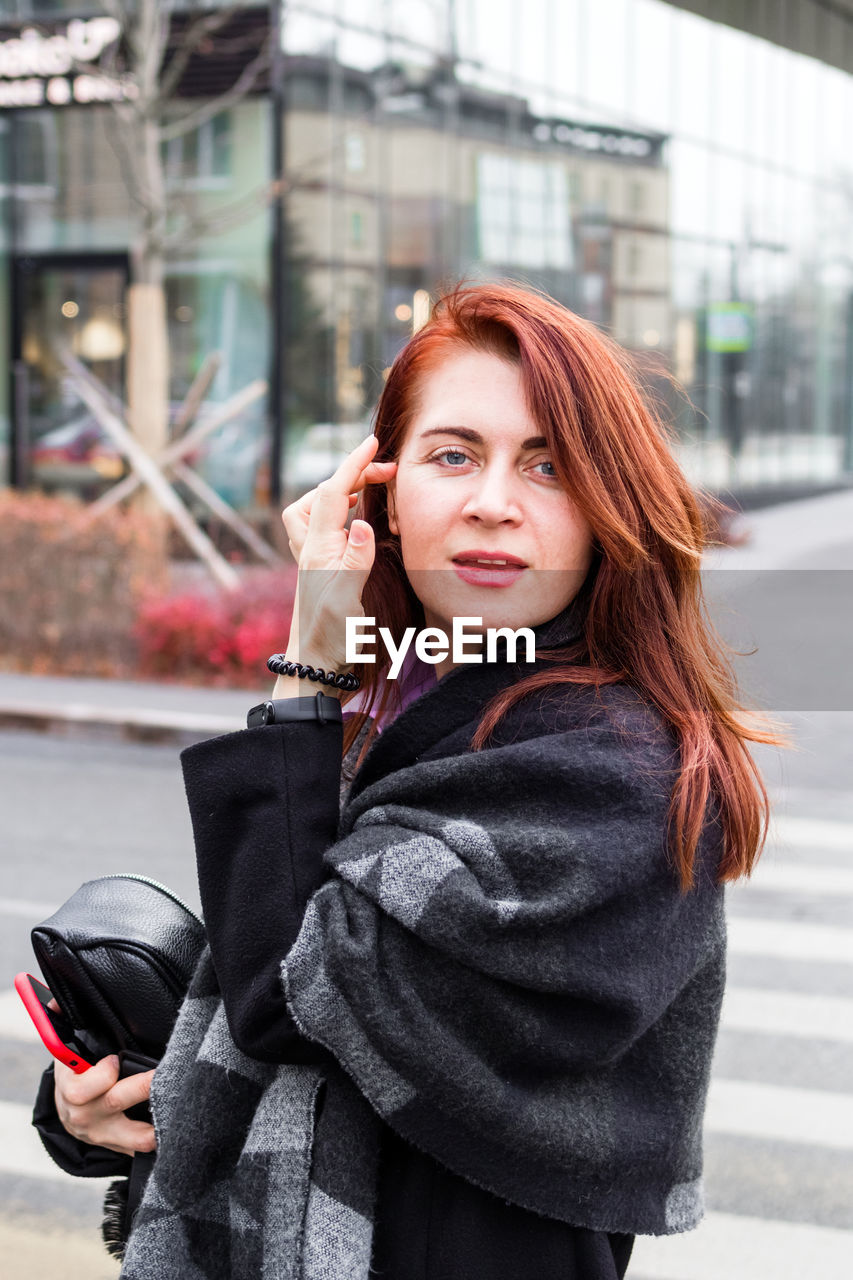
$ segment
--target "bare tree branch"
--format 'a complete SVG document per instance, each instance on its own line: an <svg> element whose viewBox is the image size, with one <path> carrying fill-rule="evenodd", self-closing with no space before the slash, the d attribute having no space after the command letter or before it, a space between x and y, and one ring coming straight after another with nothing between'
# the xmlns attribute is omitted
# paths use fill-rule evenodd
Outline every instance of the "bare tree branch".
<svg viewBox="0 0 853 1280"><path fill-rule="evenodd" d="M257 212L268 206L288 189L288 183L278 180L260 186L238 200L203 215L188 215L187 220L179 229L166 238L164 244L167 251L174 251L204 236L216 235L240 225Z"/></svg>
<svg viewBox="0 0 853 1280"><path fill-rule="evenodd" d="M244 98L252 89L263 71L270 65L272 40L268 37L261 51L255 59L245 67L231 89L220 95L197 110L186 115L180 119L163 126L161 130L161 138L165 141L182 136L195 130L208 121Z"/></svg>
<svg viewBox="0 0 853 1280"><path fill-rule="evenodd" d="M161 10L157 0L139 0L138 22L131 27L128 39L133 53L135 78L139 91L139 109L144 119L156 122L159 111L159 80L170 33L170 14Z"/></svg>
<svg viewBox="0 0 853 1280"><path fill-rule="evenodd" d="M105 117L105 131L108 143L116 158L129 195L132 201L142 207L147 213L152 214L156 212L153 193L146 191L140 182L137 167L137 153L131 142L131 136L122 121L117 120L115 114L111 113Z"/></svg>
<svg viewBox="0 0 853 1280"><path fill-rule="evenodd" d="M205 40L228 23L237 14L244 9L244 5L237 4L196 19L183 31L181 45L175 53L170 63L161 76L159 99L162 103L170 100L186 70L192 56Z"/></svg>

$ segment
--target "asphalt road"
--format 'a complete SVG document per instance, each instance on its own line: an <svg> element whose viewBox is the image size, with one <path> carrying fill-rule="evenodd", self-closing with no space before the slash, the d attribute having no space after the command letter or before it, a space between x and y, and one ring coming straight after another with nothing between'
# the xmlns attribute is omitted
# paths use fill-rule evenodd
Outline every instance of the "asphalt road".
<svg viewBox="0 0 853 1280"><path fill-rule="evenodd" d="M2 815L0 886L0 971L7 976L0 989L0 1131L0 1273L9 1280L43 1280L52 1274L67 1280L105 1280L119 1273L99 1241L100 1208L107 1182L72 1179L53 1166L27 1123L36 1081L49 1060L37 1041L10 982L17 971L34 967L28 929L58 906L86 879L117 872L145 873L175 889L192 907L198 904L191 836L176 749L53 739L40 734L0 733L0 811Z"/></svg>
<svg viewBox="0 0 853 1280"><path fill-rule="evenodd" d="M853 1239L853 705L838 699L832 709L806 710L809 685L787 684L781 668L774 677L797 750L754 749L773 798L776 829L751 884L729 891L730 953L728 990L705 1129L708 1218L699 1230L682 1237L637 1242L631 1280L790 1280L811 1274L825 1280L848 1275ZM140 872L169 884L193 906L197 901L190 832L175 748L78 741L12 732L0 735L0 958L9 983L16 970L31 966L28 930L87 878L118 871ZM32 1095L45 1060L9 987L0 998L0 1259L9 1280L36 1280L55 1273L67 1280L105 1280L118 1274L97 1240L103 1184L71 1180L52 1166L27 1124ZM787 603L782 578L773 582L776 627L792 617L801 631L815 630L815 608L804 609L797 579L789 574ZM830 648L822 657L821 688L828 688L847 650Z"/></svg>

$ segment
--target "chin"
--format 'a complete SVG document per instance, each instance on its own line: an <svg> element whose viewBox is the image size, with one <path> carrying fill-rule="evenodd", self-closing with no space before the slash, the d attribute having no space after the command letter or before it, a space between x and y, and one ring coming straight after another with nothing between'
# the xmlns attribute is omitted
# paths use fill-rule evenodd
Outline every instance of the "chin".
<svg viewBox="0 0 853 1280"><path fill-rule="evenodd" d="M538 601L533 609L528 601L520 600L514 601L506 599L506 592L501 592L502 599L496 599L497 591L472 597L461 602L442 601L440 616L450 619L448 625L442 625L442 629L450 632L453 617L477 617L482 619L482 630L504 628L515 630L525 627L532 629L541 624L549 621L563 610L568 602L563 600L550 603ZM472 625L466 628L469 632L481 629Z"/></svg>

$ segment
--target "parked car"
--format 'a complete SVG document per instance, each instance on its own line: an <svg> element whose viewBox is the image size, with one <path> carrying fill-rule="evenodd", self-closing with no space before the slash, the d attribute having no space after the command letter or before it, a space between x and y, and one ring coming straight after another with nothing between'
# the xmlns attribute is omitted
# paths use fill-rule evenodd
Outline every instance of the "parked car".
<svg viewBox="0 0 853 1280"><path fill-rule="evenodd" d="M52 485L82 485L87 483L120 478L125 468L121 455L109 439L105 437L92 415L83 411L69 422L48 431L33 441L31 452L31 464L41 484Z"/></svg>

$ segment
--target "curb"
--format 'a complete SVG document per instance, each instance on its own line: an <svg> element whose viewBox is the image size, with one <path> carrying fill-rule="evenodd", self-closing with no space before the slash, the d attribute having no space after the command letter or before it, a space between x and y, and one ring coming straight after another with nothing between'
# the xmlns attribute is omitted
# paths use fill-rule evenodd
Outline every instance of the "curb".
<svg viewBox="0 0 853 1280"><path fill-rule="evenodd" d="M0 728L56 733L61 736L96 736L109 739L183 746L241 729L245 726L239 718L212 714L176 712L143 708L102 707L85 703L35 705L11 702L0 703Z"/></svg>

